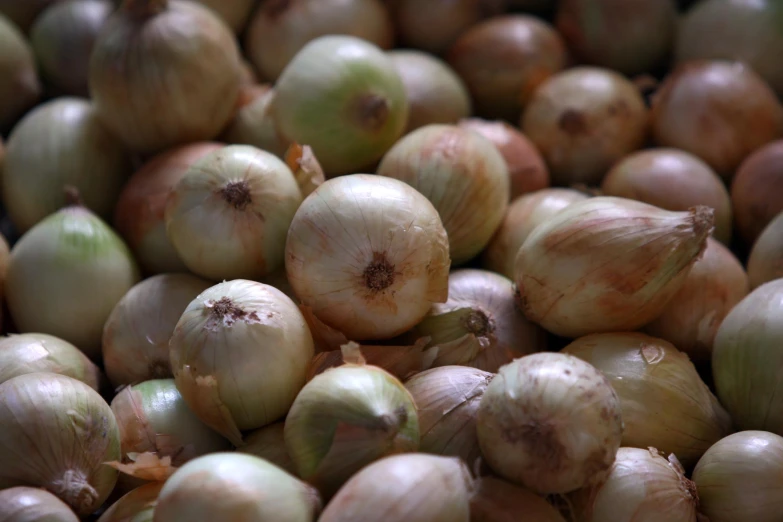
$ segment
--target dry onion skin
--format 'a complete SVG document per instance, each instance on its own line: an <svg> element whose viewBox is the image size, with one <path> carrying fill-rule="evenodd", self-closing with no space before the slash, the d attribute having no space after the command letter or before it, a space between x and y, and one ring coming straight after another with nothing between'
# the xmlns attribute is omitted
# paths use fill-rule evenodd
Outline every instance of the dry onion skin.
<svg viewBox="0 0 783 522"><path fill-rule="evenodd" d="M153 522L153 515L154 509L157 504L157 498L165 482L153 482L136 488L124 495L107 509L96 522Z"/></svg>
<svg viewBox="0 0 783 522"><path fill-rule="evenodd" d="M289 282L302 304L311 308L314 315L328 326L343 332L350 340L390 339L412 328L427 314L432 303L447 301L449 263L448 238L437 211L424 196L403 182L380 176L356 174L328 180L307 197L297 211L289 229L286 247L286 269Z"/></svg>
<svg viewBox="0 0 783 522"><path fill-rule="evenodd" d="M523 243L535 228L557 214L564 209L574 203L588 199L586 194L573 189L556 187L539 190L514 199L509 205L505 217L482 254L481 263L483 268L497 272L512 279L516 276L514 268L517 254Z"/></svg>
<svg viewBox="0 0 783 522"><path fill-rule="evenodd" d="M590 364L568 354L543 352L522 357L501 368L484 393L478 411L477 433L482 454L491 468L503 478L524 486L539 494L565 493L599 483L606 477L613 462L623 434L623 423L618 396L606 378Z"/></svg>
<svg viewBox="0 0 783 522"><path fill-rule="evenodd" d="M511 280L499 274L479 269L461 269L450 272L448 299L445 303L435 303L428 314L407 336L414 338L430 338L429 346L437 347L437 353L432 363L433 367L449 365L458 365L474 367L489 372L497 372L499 368L517 358L547 349L546 333L538 326L528 321L516 305L514 284Z"/></svg>
<svg viewBox="0 0 783 522"><path fill-rule="evenodd" d="M751 520L755 522L775 522L779 520L783 504L780 493L783 470L783 438L773 433L761 431L743 431L725 437L710 448L700 460L693 472L693 480L697 487L702 511L710 522L735 522L739 520Z"/></svg>
<svg viewBox="0 0 783 522"><path fill-rule="evenodd" d="M79 519L67 504L54 495L42 489L30 487L20 486L0 490L0 520L11 522L79 522Z"/></svg>
<svg viewBox="0 0 783 522"><path fill-rule="evenodd" d="M236 33L241 33L247 24L253 9L258 2L255 0L195 0L199 3L208 7L212 10Z"/></svg>
<svg viewBox="0 0 783 522"><path fill-rule="evenodd" d="M20 31L13 25L11 21L0 13L0 51L3 57L0 61L0 76L3 80L0 84L0 126L0 133L9 130L21 115L37 102L42 92L42 88L38 78L34 55L29 45ZM5 0L16 3L19 0Z"/></svg>
<svg viewBox="0 0 783 522"><path fill-rule="evenodd" d="M170 341L170 358L176 384L186 403L203 422L238 446L242 445L242 430L256 429L278 420L285 415L305 382L307 367L314 354L312 337L303 316L294 302L279 290L264 284L246 280L234 280L215 285L202 293L188 305L177 325Z"/></svg>
<svg viewBox="0 0 783 522"><path fill-rule="evenodd" d="M110 217L124 184L132 171L132 160L126 147L102 121L91 103L85 99L66 97L52 100L38 106L21 120L9 137L3 169L2 186L3 203L15 227L22 233L61 208L66 201L65 186L77 188L84 205L104 219Z"/></svg>
<svg viewBox="0 0 783 522"><path fill-rule="evenodd" d="M236 449L240 452L253 455L262 458L295 476L297 475L297 471L296 466L291 458L285 445L284 432L285 422L277 422L256 430L246 435L244 439L244 445Z"/></svg>
<svg viewBox="0 0 783 522"><path fill-rule="evenodd" d="M78 515L93 513L111 493L117 479L117 471L103 464L120 457L119 430L110 407L97 392L85 384L69 377L50 373L33 373L19 376L0 384L0 454L0 489L23 485L45 488L67 503Z"/></svg>
<svg viewBox="0 0 783 522"><path fill-rule="evenodd" d="M382 0L265 0L255 12L245 37L245 48L249 58L264 78L270 81L276 80L295 55L311 40L327 35L350 35L372 43L383 49L392 47L394 36L393 25L388 11Z"/></svg>
<svg viewBox="0 0 783 522"><path fill-rule="evenodd" d="M503 219L509 201L510 185L506 163L499 151L490 141L478 134L455 125L432 124L418 129L406 135L395 144L382 159L377 171L379 175L404 181L429 199L438 211L448 235L451 260L454 265L465 263L482 251Z"/></svg>
<svg viewBox="0 0 783 522"><path fill-rule="evenodd" d="M217 453L195 459L187 463L168 479L159 494L153 517L153 522L175 522L179 521L206 522L220 520L245 520L257 522L314 522L322 504L318 495L311 487L270 463L258 457L237 453Z"/></svg>
<svg viewBox="0 0 783 522"><path fill-rule="evenodd" d="M165 217L167 234L179 256L193 273L215 281L234 279L257 279L272 273L283 264L286 237L290 223L302 200L302 194L289 167L273 154L248 145L230 145L205 155L190 167L174 187L166 204Z"/></svg>
<svg viewBox="0 0 783 522"><path fill-rule="evenodd" d="M783 170L780 166L783 159L783 140L777 140L757 150L746 159L740 166L731 184L731 198L735 215L735 225L741 237L747 245L752 245L765 228L779 213L783 212L783 198L779 195L783 194Z"/></svg>
<svg viewBox="0 0 783 522"><path fill-rule="evenodd" d="M94 45L89 68L89 85L92 98L102 119L133 150L142 154L152 154L177 145L215 138L232 117L241 82L240 56L234 34L210 9L194 2L179 0L124 0L107 21ZM192 27L188 32L181 27Z"/></svg>
<svg viewBox="0 0 783 522"><path fill-rule="evenodd" d="M515 264L516 281L522 310L528 318L556 335L574 337L591 333L633 330L651 321L661 314L670 300L682 287L692 266L702 253L713 227L713 210L706 207L696 207L687 212L666 211L644 203L613 197L594 197L582 202L575 203L543 223L528 236L518 253Z"/></svg>
<svg viewBox="0 0 783 522"><path fill-rule="evenodd" d="M221 134L221 139L227 143L252 145L282 158L286 152L288 144L280 135L275 125L271 112L271 104L275 91L271 85L263 84L243 88L240 95L239 108L231 121Z"/></svg>
<svg viewBox="0 0 783 522"><path fill-rule="evenodd" d="M661 315L643 328L646 333L669 341L695 361L702 362L709 362L715 336L724 318L749 292L748 277L741 263L727 247L710 237L703 255L692 267L682 287L665 307Z"/></svg>
<svg viewBox="0 0 783 522"><path fill-rule="evenodd" d="M542 497L526 489L492 476L483 476L476 481L470 504L470 522L518 522L522 520L526 522L566 522L562 515ZM520 519L522 512L524 517Z"/></svg>
<svg viewBox="0 0 783 522"><path fill-rule="evenodd" d="M622 441L623 446L642 448L653 446L668 454L673 453L687 467L691 467L708 448L731 431L731 419L701 378L686 354L677 350L671 343L644 334L628 332L589 335L579 338L562 351L588 362L606 376L619 397L625 428Z"/></svg>
<svg viewBox="0 0 783 522"><path fill-rule="evenodd" d="M387 457L366 467L354 475L329 503L318 522L365 522L369 520L382 520L386 522L470 522L469 500L473 481L465 464L457 458L418 454L408 454Z"/></svg>
<svg viewBox="0 0 783 522"><path fill-rule="evenodd" d="M747 269L751 290L765 283L776 279L783 278L783 211L771 221L758 237L754 243L748 259Z"/></svg>

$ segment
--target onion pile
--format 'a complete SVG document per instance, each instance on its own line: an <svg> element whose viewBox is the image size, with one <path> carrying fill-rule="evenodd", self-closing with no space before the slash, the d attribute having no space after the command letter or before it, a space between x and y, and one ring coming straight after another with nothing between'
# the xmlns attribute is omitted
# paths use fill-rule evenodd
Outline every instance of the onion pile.
<svg viewBox="0 0 783 522"><path fill-rule="evenodd" d="M25 111L35 104L39 97L42 89L37 75L35 60L32 50L24 37L8 18L0 14L0 51L4 57L0 61L0 77L4 78L0 85L0 131L7 131Z"/></svg>
<svg viewBox="0 0 783 522"><path fill-rule="evenodd" d="M778 140L759 149L751 155L741 164L731 185L731 197L734 208L736 226L741 236L747 244L753 244L764 229L783 209L783 198L779 197L783 189L783 169L780 165L783 160L783 140Z"/></svg>

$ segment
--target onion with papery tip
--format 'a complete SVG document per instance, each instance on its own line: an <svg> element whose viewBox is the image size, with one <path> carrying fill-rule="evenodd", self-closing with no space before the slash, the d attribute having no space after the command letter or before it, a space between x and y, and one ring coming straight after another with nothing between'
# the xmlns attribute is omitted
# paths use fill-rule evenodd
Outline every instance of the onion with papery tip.
<svg viewBox="0 0 783 522"><path fill-rule="evenodd" d="M735 217L735 223L740 235L747 245L752 245L766 227L783 209L783 144L783 140L778 140L759 149L748 157L740 166L731 185L731 196Z"/></svg>
<svg viewBox="0 0 783 522"><path fill-rule="evenodd" d="M34 54L24 37L8 18L0 14L0 71L0 76L3 80L0 84L0 132L8 131L16 122L20 116L37 102L42 92L42 88L37 74ZM4 0L16 3L23 4L28 3L15 0ZM4 6L0 5L0 11Z"/></svg>

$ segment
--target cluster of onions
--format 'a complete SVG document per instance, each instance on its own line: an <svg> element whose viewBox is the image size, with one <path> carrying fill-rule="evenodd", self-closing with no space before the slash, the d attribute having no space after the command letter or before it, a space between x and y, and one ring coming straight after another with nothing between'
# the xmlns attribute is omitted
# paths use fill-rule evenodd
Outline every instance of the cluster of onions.
<svg viewBox="0 0 783 522"><path fill-rule="evenodd" d="M153 522L153 516L154 510L157 504L157 498L165 482L152 482L134 489L123 496L109 507L101 516L97 522Z"/></svg>
<svg viewBox="0 0 783 522"><path fill-rule="evenodd" d="M42 88L38 78L35 60L32 50L24 37L9 19L0 14L0 51L3 55L3 59L0 63L0 77L4 78L0 86L0 132L4 132L11 128L18 118L37 101L41 94Z"/></svg>
<svg viewBox="0 0 783 522"><path fill-rule="evenodd" d="M489 475L478 478L475 483L470 505L470 522L519 522L520 514L524 513L525 519L531 522L566 522L565 518L560 514L556 508L540 496L526 489Z"/></svg>
<svg viewBox="0 0 783 522"><path fill-rule="evenodd" d="M0 519L15 522L36 522L45 521L68 522L79 522L79 519L69 506L56 496L43 489L21 486L0 490Z"/></svg>
<svg viewBox="0 0 783 522"><path fill-rule="evenodd" d="M767 282L783 277L783 210L777 217L772 220L759 236L753 246L748 259L747 269L750 286L753 289Z"/></svg>
<svg viewBox="0 0 783 522"><path fill-rule="evenodd" d="M287 143L280 135L275 125L271 112L271 103L275 94L275 90L270 84L244 86L241 91L236 113L221 135L221 139L227 143L251 145L281 157L285 154Z"/></svg>
<svg viewBox="0 0 783 522"><path fill-rule="evenodd" d="M752 245L764 229L779 213L783 212L783 198L779 197L783 189L783 174L779 166L783 158L783 140L777 140L757 150L746 159L739 167L731 185L731 198L735 213L736 227L740 235L748 245Z"/></svg>
<svg viewBox="0 0 783 522"><path fill-rule="evenodd" d="M276 422L251 432L244 437L244 445L238 448L237 451L257 456L275 465L293 475L297 475L297 469L286 448L284 434L285 426L285 422Z"/></svg>

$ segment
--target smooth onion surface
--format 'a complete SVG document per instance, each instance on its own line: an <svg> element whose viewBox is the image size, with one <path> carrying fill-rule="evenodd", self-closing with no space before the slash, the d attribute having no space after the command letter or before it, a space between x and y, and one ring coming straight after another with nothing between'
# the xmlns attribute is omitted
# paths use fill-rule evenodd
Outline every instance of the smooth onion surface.
<svg viewBox="0 0 783 522"><path fill-rule="evenodd" d="M751 155L741 164L731 185L731 197L734 208L736 227L747 245L752 245L766 227L783 209L783 144L783 140L778 140L759 149Z"/></svg>
<svg viewBox="0 0 783 522"><path fill-rule="evenodd" d="M154 509L157 504L157 500L159 493L165 482L153 482L134 489L124 495L107 509L96 522L152 522Z"/></svg>
<svg viewBox="0 0 783 522"><path fill-rule="evenodd" d="M257 456L266 460L293 475L297 474L296 466L290 457L287 449L285 445L284 432L284 422L278 422L258 429L245 436L244 441L244 445L238 448L237 451Z"/></svg>
<svg viewBox="0 0 783 522"><path fill-rule="evenodd" d="M33 52L23 35L15 25L7 18L0 13L0 51L2 55L0 62L0 76L3 80L0 84L0 132L6 132L14 125L20 116L37 102L42 92L42 87L39 81ZM29 3L16 0L0 0L0 11L4 8L2 4L11 2L22 4Z"/></svg>
<svg viewBox="0 0 783 522"><path fill-rule="evenodd" d="M750 253L747 266L748 274L751 290L767 282L783 277L783 211L771 221L758 237Z"/></svg>
<svg viewBox="0 0 783 522"><path fill-rule="evenodd" d="M487 474L477 480L471 500L471 522L519 522L520 513L524 513L526 519L530 522L567 522L554 506L542 497L526 489Z"/></svg>
<svg viewBox="0 0 783 522"><path fill-rule="evenodd" d="M257 0L196 0L197 2L206 6L213 10L234 32L241 33L247 24L251 14L257 3ZM267 1L264 3L271 3Z"/></svg>
<svg viewBox="0 0 783 522"><path fill-rule="evenodd" d="M54 495L42 489L22 486L0 490L0 520L11 522L79 522L78 518L68 505Z"/></svg>

